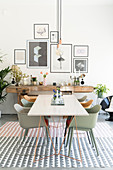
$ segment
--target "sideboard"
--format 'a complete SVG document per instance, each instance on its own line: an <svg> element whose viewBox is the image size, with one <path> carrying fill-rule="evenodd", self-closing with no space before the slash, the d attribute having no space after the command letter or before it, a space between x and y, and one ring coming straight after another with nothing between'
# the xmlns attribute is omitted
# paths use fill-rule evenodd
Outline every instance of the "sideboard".
<svg viewBox="0 0 113 170"><path fill-rule="evenodd" d="M50 93L52 94L53 89L56 89L56 86L49 85L45 86L41 85L32 86L28 85L26 86L22 85L18 86L11 85L7 87L6 90L7 93L17 93L18 101L18 103L22 103L20 102L21 98L21 94L23 91L23 90L27 92L28 95L35 95L37 96L41 94L46 94ZM60 92L67 93L71 93L69 94L76 93L89 93L93 92L94 88L91 86L61 86L60 90L62 91Z"/></svg>

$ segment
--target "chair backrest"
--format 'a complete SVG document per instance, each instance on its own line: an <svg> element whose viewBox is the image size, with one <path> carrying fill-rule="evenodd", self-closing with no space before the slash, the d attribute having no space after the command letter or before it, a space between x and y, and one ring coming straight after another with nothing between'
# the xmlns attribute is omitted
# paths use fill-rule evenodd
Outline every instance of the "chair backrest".
<svg viewBox="0 0 113 170"><path fill-rule="evenodd" d="M18 114L19 123L22 128L26 129L33 128L37 128L39 126L40 116L34 116L36 117L30 116L27 115L29 111L30 110L26 108L19 105L20 104L15 104L14 107ZM45 124L43 119L41 116L41 121L40 126L45 126Z"/></svg>
<svg viewBox="0 0 113 170"><path fill-rule="evenodd" d="M21 102L24 107L33 107L31 106L35 103L31 102L30 102L26 100L24 99L25 98L21 99Z"/></svg>
<svg viewBox="0 0 113 170"><path fill-rule="evenodd" d="M83 97L78 99L79 102L82 102L86 100L87 96L83 96Z"/></svg>
<svg viewBox="0 0 113 170"><path fill-rule="evenodd" d="M27 95L24 95L24 99L30 102L36 102L34 101L38 98L36 96L32 97Z"/></svg>
<svg viewBox="0 0 113 170"><path fill-rule="evenodd" d="M105 109L109 108L111 100L113 96L109 96L105 98L104 98L100 104L102 107L101 109L105 111Z"/></svg>
<svg viewBox="0 0 113 170"><path fill-rule="evenodd" d="M91 108L86 108L86 110L90 115L90 113L93 114L98 113L100 111L101 107L100 105L96 105Z"/></svg>
<svg viewBox="0 0 113 170"><path fill-rule="evenodd" d="M89 100L89 101L85 103L81 103L81 105L85 108L86 108L90 107L93 102L93 100Z"/></svg>
<svg viewBox="0 0 113 170"><path fill-rule="evenodd" d="M77 128L80 129L91 129L95 127L97 120L99 110L100 112L101 106L99 105L95 105L94 107L86 109L86 110L89 114L89 116L76 116ZM75 126L75 122L74 117L70 124L70 127L75 127L76 125Z"/></svg>

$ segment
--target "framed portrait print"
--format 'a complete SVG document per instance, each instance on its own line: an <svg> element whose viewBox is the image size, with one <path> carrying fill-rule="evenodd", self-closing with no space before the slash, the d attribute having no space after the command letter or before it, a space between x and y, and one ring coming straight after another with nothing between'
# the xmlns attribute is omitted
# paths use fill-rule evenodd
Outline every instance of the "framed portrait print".
<svg viewBox="0 0 113 170"><path fill-rule="evenodd" d="M50 42L53 43L58 43L59 39L59 32L57 31L51 31L50 34Z"/></svg>
<svg viewBox="0 0 113 170"><path fill-rule="evenodd" d="M14 64L23 65L21 64L26 64L26 50L24 49L14 49Z"/></svg>
<svg viewBox="0 0 113 170"><path fill-rule="evenodd" d="M51 44L50 47L50 72L53 73L71 73L72 71L72 44L62 44L60 49L57 49L57 44Z"/></svg>
<svg viewBox="0 0 113 170"><path fill-rule="evenodd" d="M28 68L48 68L49 66L49 44L48 40L27 40L27 64Z"/></svg>
<svg viewBox="0 0 113 170"><path fill-rule="evenodd" d="M75 45L74 48L74 57L88 57L89 53L89 46L87 45Z"/></svg>
<svg viewBox="0 0 113 170"><path fill-rule="evenodd" d="M49 24L34 24L34 39L49 39Z"/></svg>
<svg viewBox="0 0 113 170"><path fill-rule="evenodd" d="M73 61L73 72L74 72L76 68L76 72L79 72L79 69L81 73L88 73L88 59L86 58L75 58Z"/></svg>

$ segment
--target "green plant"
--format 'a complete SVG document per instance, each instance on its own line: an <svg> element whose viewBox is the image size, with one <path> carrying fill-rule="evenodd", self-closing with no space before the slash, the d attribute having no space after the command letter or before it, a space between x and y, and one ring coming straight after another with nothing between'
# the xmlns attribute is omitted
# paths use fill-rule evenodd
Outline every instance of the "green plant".
<svg viewBox="0 0 113 170"><path fill-rule="evenodd" d="M10 83L7 83L9 82L5 80L6 75L12 70L8 67L0 71L0 104L2 101L3 103L6 98L7 93L3 94L3 92L7 86L9 86ZM5 55L1 55L3 56L0 56L0 62L2 62L2 57Z"/></svg>
<svg viewBox="0 0 113 170"><path fill-rule="evenodd" d="M106 86L107 85L97 84L97 86L95 88L95 93L99 96L97 97L102 97L103 95L103 93L107 93L108 89L109 90Z"/></svg>

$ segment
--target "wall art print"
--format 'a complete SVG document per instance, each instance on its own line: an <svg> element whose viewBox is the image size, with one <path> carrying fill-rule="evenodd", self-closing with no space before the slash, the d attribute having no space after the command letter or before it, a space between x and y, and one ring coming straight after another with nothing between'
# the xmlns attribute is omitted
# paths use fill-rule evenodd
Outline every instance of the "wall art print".
<svg viewBox="0 0 113 170"><path fill-rule="evenodd" d="M50 72L53 73L71 73L72 71L72 44L62 44L60 48L58 50L57 48L57 44L51 44L50 47Z"/></svg>
<svg viewBox="0 0 113 170"><path fill-rule="evenodd" d="M27 62L28 68L48 68L49 66L49 44L48 40L27 40Z"/></svg>
<svg viewBox="0 0 113 170"><path fill-rule="evenodd" d="M74 48L74 57L88 57L89 53L89 46L87 45L75 45Z"/></svg>
<svg viewBox="0 0 113 170"><path fill-rule="evenodd" d="M21 65L27 64L26 63L26 50L24 49L14 49L14 64Z"/></svg>
<svg viewBox="0 0 113 170"><path fill-rule="evenodd" d="M79 69L81 73L88 73L88 59L86 58L81 59L83 58L75 58L73 61L73 73L76 68L76 72L79 72Z"/></svg>
<svg viewBox="0 0 113 170"><path fill-rule="evenodd" d="M34 24L34 39L49 39L49 24Z"/></svg>

